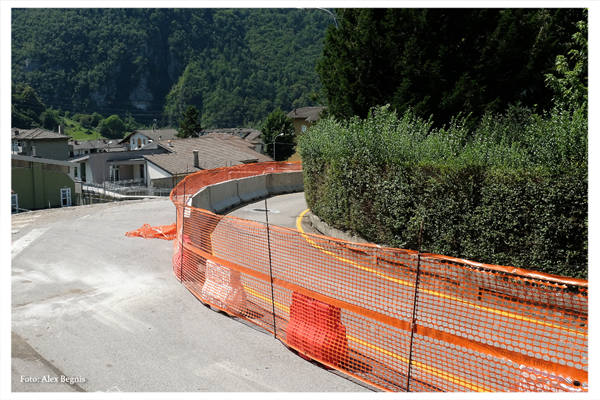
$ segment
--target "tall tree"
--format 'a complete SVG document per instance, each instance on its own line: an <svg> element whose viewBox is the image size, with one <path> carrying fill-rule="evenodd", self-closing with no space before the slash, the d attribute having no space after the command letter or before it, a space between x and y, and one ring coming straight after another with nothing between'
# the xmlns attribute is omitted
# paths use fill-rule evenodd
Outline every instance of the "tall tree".
<svg viewBox="0 0 600 400"><path fill-rule="evenodd" d="M588 12L586 8L584 12L585 19L577 22L576 26L578 30L572 37L571 48L568 53L571 56L568 58L563 55L558 55L555 61L556 71L560 77L553 74L546 74L546 82L555 92L555 100L560 105L571 106L577 108L583 105L587 105L588 97Z"/></svg>
<svg viewBox="0 0 600 400"><path fill-rule="evenodd" d="M46 110L46 106L43 104L33 88L28 85L17 84L11 83L11 120L12 127L30 129L33 123L40 123L39 115Z"/></svg>
<svg viewBox="0 0 600 400"><path fill-rule="evenodd" d="M194 106L189 105L183 115L183 119L179 123L179 130L176 137L182 138L197 137L199 133L202 129L199 118L199 113L198 109Z"/></svg>
<svg viewBox="0 0 600 400"><path fill-rule="evenodd" d="M551 108L552 92L544 85L544 73L551 71L555 57L564 50L564 46L574 29L573 22L580 19L582 9L338 9L339 29L330 26L326 35L324 53L317 66L330 113L338 118L346 119L356 115L365 119L371 107L388 104L401 113L410 106L419 117L428 118L432 115L436 125L446 124L459 113L470 114L475 118L489 112L505 111L509 104L518 102L529 107Z"/></svg>
<svg viewBox="0 0 600 400"><path fill-rule="evenodd" d="M125 124L118 115L112 115L107 118L101 121L101 125L103 125L108 131L108 135L105 133L103 133L103 129L100 129L100 133L111 138L121 138L126 130L126 126Z"/></svg>
<svg viewBox="0 0 600 400"><path fill-rule="evenodd" d="M277 109L268 116L262 127L262 139L264 146L265 152L276 161L285 160L295 153L296 140L294 134L294 130L293 121L284 114L283 110Z"/></svg>

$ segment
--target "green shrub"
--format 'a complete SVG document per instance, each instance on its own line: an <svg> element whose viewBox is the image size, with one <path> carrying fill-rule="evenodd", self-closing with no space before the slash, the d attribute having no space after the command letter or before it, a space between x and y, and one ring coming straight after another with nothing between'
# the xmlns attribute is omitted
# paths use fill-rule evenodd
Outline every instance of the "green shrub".
<svg viewBox="0 0 600 400"><path fill-rule="evenodd" d="M424 225L421 247L422 251L492 264L507 265L573 277L587 278L587 114L584 109L571 113L558 110L543 116L534 115L527 109L512 107L502 116L485 116L475 132L469 132L460 117L442 129L433 129L431 122L415 118L409 110L400 119L384 107L372 111L367 119L344 122L327 119L320 121L298 140L303 163L305 190L308 205L314 213L336 228L350 231L370 241L395 247L418 249L420 223Z"/></svg>

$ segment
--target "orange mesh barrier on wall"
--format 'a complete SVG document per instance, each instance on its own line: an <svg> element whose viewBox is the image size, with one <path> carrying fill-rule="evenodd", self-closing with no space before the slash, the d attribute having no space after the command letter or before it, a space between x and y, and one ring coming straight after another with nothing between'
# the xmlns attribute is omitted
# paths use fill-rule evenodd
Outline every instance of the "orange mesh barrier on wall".
<svg viewBox="0 0 600 400"><path fill-rule="evenodd" d="M174 244L173 266L175 275L201 301L262 327L305 358L313 359L385 391L455 391L459 392L532 391L578 392L588 390L587 281L558 277L526 270L475 263L454 258L365 244L358 244L222 215L191 207L188 200L203 187L227 180L262 174L301 170L301 163L265 163L202 171L188 177L173 190L171 197L177 208L177 238Z"/></svg>

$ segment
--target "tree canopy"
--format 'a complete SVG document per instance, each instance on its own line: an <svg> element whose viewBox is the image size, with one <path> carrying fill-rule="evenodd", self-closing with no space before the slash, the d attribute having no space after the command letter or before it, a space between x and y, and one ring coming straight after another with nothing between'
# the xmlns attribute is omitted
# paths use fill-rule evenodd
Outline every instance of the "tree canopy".
<svg viewBox="0 0 600 400"><path fill-rule="evenodd" d="M568 58L564 55L558 55L555 60L556 72L560 77L553 74L546 74L546 82L554 90L556 102L562 105L569 106L576 108L588 102L588 43L587 34L588 32L587 9L584 9L584 15L585 19L577 22L577 32L573 34L572 39L571 48L568 53L571 56Z"/></svg>
<svg viewBox="0 0 600 400"><path fill-rule="evenodd" d="M22 128L27 129L31 128L32 123L40 123L39 115L46 111L46 107L41 101L39 97L31 86L22 84L15 84L11 81L11 119L12 127Z"/></svg>
<svg viewBox="0 0 600 400"><path fill-rule="evenodd" d="M122 138L127 128L125 124L118 115L112 115L107 118L101 121L99 126L100 132L103 135L112 138Z"/></svg>
<svg viewBox="0 0 600 400"><path fill-rule="evenodd" d="M202 129L201 125L199 121L199 111L193 106L188 106L186 110L183 115L183 119L179 123L179 129L177 137L182 138L186 138L198 136L198 134Z"/></svg>
<svg viewBox="0 0 600 400"><path fill-rule="evenodd" d="M518 103L538 111L551 109L553 92L544 82L545 74L553 73L555 56L565 53L576 29L575 22L582 20L582 9L337 9L339 28L330 27L327 32L323 56L318 62L317 68L328 103L330 114L343 119L359 116L364 119L372 107L390 104L393 109L402 112L408 108L412 108L417 116L425 118L432 116L436 125L448 124L458 114L471 115L472 121L489 112L494 113L503 112L509 105Z"/></svg>
<svg viewBox="0 0 600 400"><path fill-rule="evenodd" d="M127 112L143 125L150 125L155 118L160 126L175 126L188 105L198 108L203 126L213 128L244 126L257 127L272 110L316 105L310 95L320 91L320 83L314 66L322 51L326 27L334 22L327 14L316 10L280 9L211 9L207 8L161 9L139 8L31 8L12 10L12 77L15 84L29 84L48 107L89 114L118 115L125 121Z"/></svg>
<svg viewBox="0 0 600 400"><path fill-rule="evenodd" d="M284 114L283 110L277 109L268 116L262 127L262 140L264 144L264 152L277 161L285 160L295 153L295 141L293 121Z"/></svg>

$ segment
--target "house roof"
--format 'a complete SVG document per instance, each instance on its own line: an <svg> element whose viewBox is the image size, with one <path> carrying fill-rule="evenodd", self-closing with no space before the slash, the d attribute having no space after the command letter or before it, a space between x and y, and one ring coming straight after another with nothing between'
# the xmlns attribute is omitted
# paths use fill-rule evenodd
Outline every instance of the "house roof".
<svg viewBox="0 0 600 400"><path fill-rule="evenodd" d="M17 139L34 140L59 139L66 140L70 139L70 136L65 135L46 130L42 128L27 129L15 128L11 128L11 139Z"/></svg>
<svg viewBox="0 0 600 400"><path fill-rule="evenodd" d="M98 149L103 150L108 148L114 151L114 148L120 148L123 146L116 140L109 140L101 139L99 140L70 140L69 145L73 147L73 150L85 150Z"/></svg>
<svg viewBox="0 0 600 400"><path fill-rule="evenodd" d="M224 134L228 134L239 137L248 141L253 141L259 137L263 133L260 131L255 129L249 128L230 128L226 129L207 129L201 132L201 136L216 137L224 137Z"/></svg>
<svg viewBox="0 0 600 400"><path fill-rule="evenodd" d="M77 167L79 165L70 160L58 160L38 157L18 155L12 154L11 157L13 159L32 162L36 163L51 164L67 166L73 167Z"/></svg>
<svg viewBox="0 0 600 400"><path fill-rule="evenodd" d="M253 150L254 146L239 137L231 135L226 135L225 138L209 137L204 136L197 138L190 138L183 140L172 140L169 146L175 153L166 154L144 155L144 158L149 162L172 174L186 172L191 173L206 169L210 169L243 164L254 162L264 162L273 161L270 157L261 154ZM193 150L198 150L199 160L199 168L194 167L194 161ZM160 141L159 144L168 144L168 141Z"/></svg>
<svg viewBox="0 0 600 400"><path fill-rule="evenodd" d="M291 112L287 114L287 117L294 119L301 119L305 121L314 122L319 119L319 113L326 107L307 107L295 109L294 108Z"/></svg>
<svg viewBox="0 0 600 400"><path fill-rule="evenodd" d="M121 140L120 139L119 143L123 143L128 141L130 137L136 133L139 133L144 135L150 139L154 141L163 140L178 139L176 136L178 131L174 129L169 129L155 130L151 129L149 130L136 130L131 133Z"/></svg>

